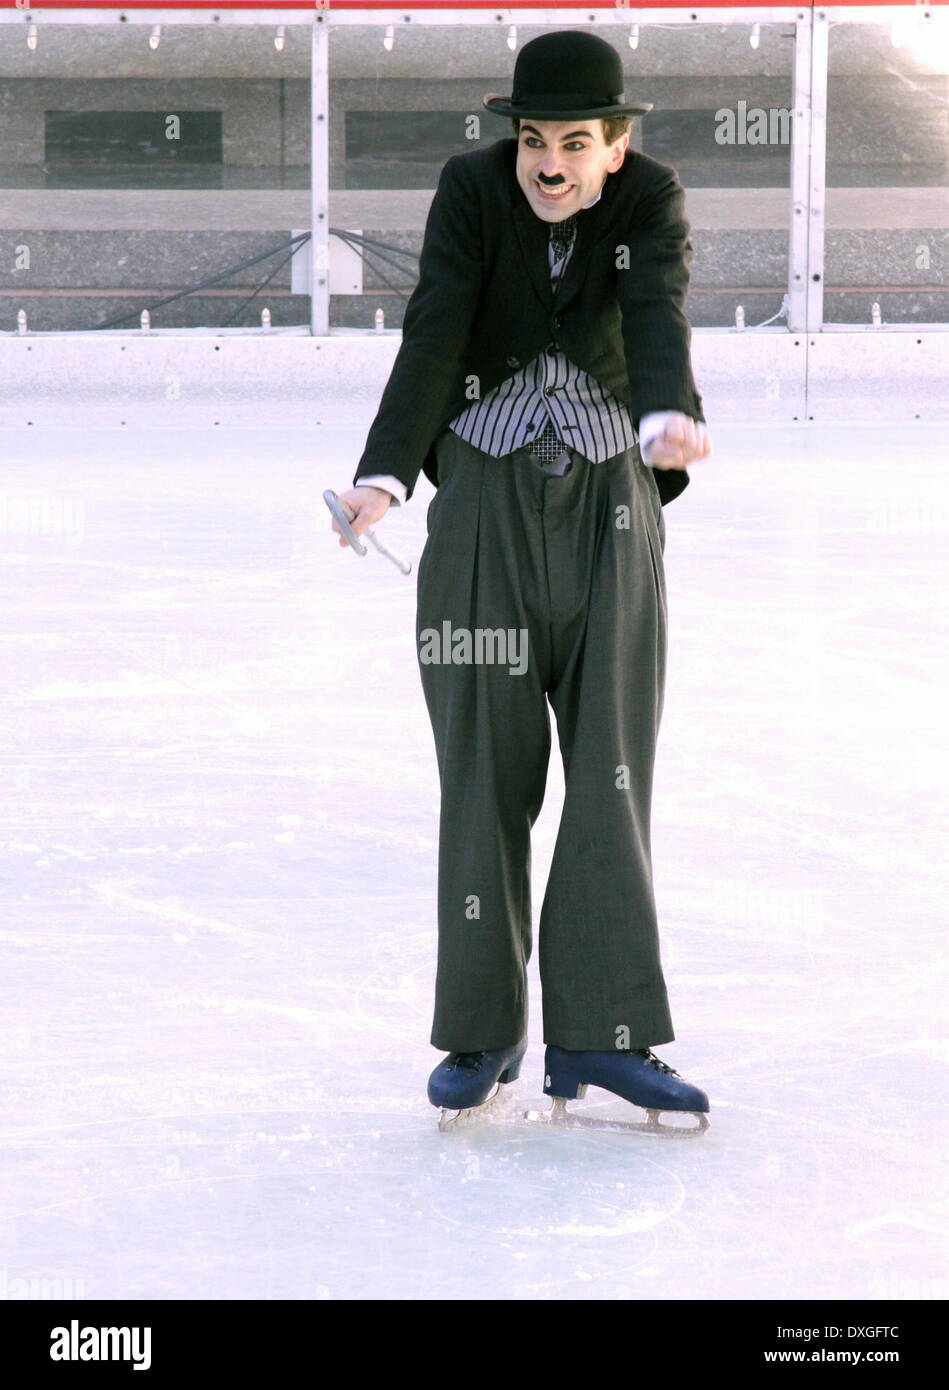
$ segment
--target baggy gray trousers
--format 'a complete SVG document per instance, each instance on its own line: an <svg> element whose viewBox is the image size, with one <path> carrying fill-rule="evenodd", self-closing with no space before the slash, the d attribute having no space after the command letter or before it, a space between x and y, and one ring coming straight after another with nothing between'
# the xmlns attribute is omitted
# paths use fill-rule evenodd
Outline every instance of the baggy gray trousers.
<svg viewBox="0 0 949 1390"><path fill-rule="evenodd" d="M542 807L551 746L548 700L555 713L565 779L564 805L539 923L544 1041L573 1051L649 1047L674 1040L660 956L652 878L650 820L655 751L664 695L667 625L664 567L665 525L656 481L635 447L595 465L571 449L572 466L564 476L552 476L526 449L495 459L447 430L436 441L439 485L427 511L427 539L418 567L417 648L423 689L433 729L441 788L438 875L438 956L432 1044L445 1052L489 1050L517 1043L527 1032L527 965L532 948L530 831ZM495 631L494 648L477 637ZM470 633L468 660L459 633Z"/></svg>

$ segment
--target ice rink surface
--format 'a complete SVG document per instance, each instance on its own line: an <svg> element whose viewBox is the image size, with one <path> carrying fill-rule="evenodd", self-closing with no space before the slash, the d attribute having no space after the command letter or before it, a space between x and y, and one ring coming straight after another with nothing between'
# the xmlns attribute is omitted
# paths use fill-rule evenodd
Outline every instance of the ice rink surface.
<svg viewBox="0 0 949 1390"><path fill-rule="evenodd" d="M926 1299L947 1297L946 1106L946 540L949 529L949 451L939 426L710 426L715 455L691 468L692 486L665 509L670 668L656 773L653 850L664 964L678 1040L656 1052L711 1096L711 1129L695 1141L507 1126L445 1136L426 1097L435 950L438 771L414 653L415 584L372 550L364 560L338 549L320 493L348 488L368 421L350 431L7 430L0 483L3 720L0 1297L23 1297L33 1282L85 1299ZM563 781L555 741L546 806L533 836L535 925L559 817ZM417 565L432 489L423 477L410 504L383 521L379 534ZM541 1102L543 1052L535 949L531 1048L517 1090L526 1105ZM642 1113L592 1088L577 1110L642 1118Z"/></svg>

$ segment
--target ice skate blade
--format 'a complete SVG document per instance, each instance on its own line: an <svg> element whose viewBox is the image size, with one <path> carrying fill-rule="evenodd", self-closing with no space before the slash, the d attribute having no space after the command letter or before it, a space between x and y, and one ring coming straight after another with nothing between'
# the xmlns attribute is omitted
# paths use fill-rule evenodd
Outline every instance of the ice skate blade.
<svg viewBox="0 0 949 1390"><path fill-rule="evenodd" d="M687 1127L660 1123L659 1115L665 1112L646 1108L647 1122L613 1120L575 1113L567 1110L565 1098L554 1097L550 1109L545 1111L531 1110L523 1112L522 1118L525 1122L565 1127L590 1128L608 1132L631 1132L666 1138L689 1138L701 1136L709 1127L709 1120L705 1112L668 1112L692 1116L698 1121L697 1125Z"/></svg>
<svg viewBox="0 0 949 1390"><path fill-rule="evenodd" d="M455 1111L445 1108L441 1108L438 1129L442 1132L455 1132L509 1119L514 1092L513 1084L499 1084L497 1091L485 1101L479 1105Z"/></svg>

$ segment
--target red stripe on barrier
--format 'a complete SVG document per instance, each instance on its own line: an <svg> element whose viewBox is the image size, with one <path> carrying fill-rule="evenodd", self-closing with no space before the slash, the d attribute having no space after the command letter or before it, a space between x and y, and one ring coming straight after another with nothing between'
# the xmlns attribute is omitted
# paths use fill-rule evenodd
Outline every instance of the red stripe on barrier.
<svg viewBox="0 0 949 1390"><path fill-rule="evenodd" d="M313 0L234 0L218 5L209 0L40 0L25 7L14 0L0 0L0 9L20 11L26 19L30 12L52 11L111 10L122 12L173 10L219 13L246 11L348 11L390 11L397 14L446 10L453 11L516 10L629 11L630 16L647 10L681 9L695 12L771 8L789 11L805 8L917 8L920 0L834 0L833 5L819 4L817 0L801 0L801 4L763 5L760 0L734 0L726 5L697 4L694 0L638 0L634 5L617 5L614 0L592 0L591 4L576 0L504 0L501 6L494 0L461 0L456 4L443 4L420 0L401 5L391 0L332 0L331 4ZM949 0L928 0L923 9L946 8Z"/></svg>

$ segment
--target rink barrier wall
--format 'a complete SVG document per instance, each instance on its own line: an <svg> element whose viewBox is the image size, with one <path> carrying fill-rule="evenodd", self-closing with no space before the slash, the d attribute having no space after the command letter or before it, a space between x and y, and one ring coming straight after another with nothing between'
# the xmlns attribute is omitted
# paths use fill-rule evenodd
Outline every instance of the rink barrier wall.
<svg viewBox="0 0 949 1390"><path fill-rule="evenodd" d="M398 329L376 334L345 328L318 339L303 327L262 332L206 330L0 336L0 424L4 427L192 427L204 425L348 428L373 418L402 340ZM696 329L692 339L692 360L710 429L717 422L945 421L949 416L949 334L934 325L829 329L809 336L784 329Z"/></svg>
<svg viewBox="0 0 949 1390"><path fill-rule="evenodd" d="M207 24L208 18L223 25L270 24L276 19L310 26L310 163L313 173L310 197L308 279L311 335L322 339L331 333L329 170L330 79L329 30L337 25L388 27L393 33L411 27L496 26L516 18L509 28L516 48L518 26L570 25L599 28L605 35L614 29L618 38L634 21L663 26L789 24L793 38L792 99L788 241L787 327L791 333L818 333L824 324L824 267L826 199L826 137L829 28L836 22L881 24L915 11L917 26L942 30L948 0L925 4L848 4L827 6L693 5L674 0L667 4L636 6L598 0L585 8L556 2L549 6L517 3L501 11L482 0L450 7L425 3L399 8L364 0L312 0L306 8L203 5L184 0L169 6L91 4L53 5L26 9L8 0L0 0L0 24L39 19L44 23L102 24L131 23Z"/></svg>

